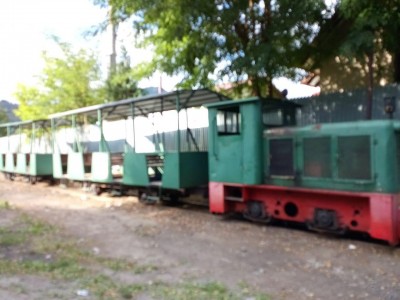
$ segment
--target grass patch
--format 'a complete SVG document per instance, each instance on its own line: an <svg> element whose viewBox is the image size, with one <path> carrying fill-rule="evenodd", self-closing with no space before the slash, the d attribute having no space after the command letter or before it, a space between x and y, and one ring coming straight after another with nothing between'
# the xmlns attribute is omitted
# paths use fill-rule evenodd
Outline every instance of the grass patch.
<svg viewBox="0 0 400 300"><path fill-rule="evenodd" d="M130 262L122 259L118 259L102 257L94 256L96 257L92 257L96 262L108 268L113 271L119 272L120 271L126 271L131 272L135 274L140 274L157 270L158 269L156 266L146 265L139 265L136 263Z"/></svg>
<svg viewBox="0 0 400 300"><path fill-rule="evenodd" d="M8 201L2 200L0 200L0 210L3 209L10 209L11 207Z"/></svg>
<svg viewBox="0 0 400 300"><path fill-rule="evenodd" d="M25 238L23 235L16 233L6 229L0 228L0 247L8 247L12 246L19 245L25 242L26 239Z"/></svg>
<svg viewBox="0 0 400 300"><path fill-rule="evenodd" d="M120 289L121 296L127 299L131 299L138 294L143 293L150 295L155 299L172 300L207 300L211 299L216 300L241 300L245 299L264 300L268 300L272 299L268 295L259 293L239 292L233 292L224 285L218 282L210 282L202 284L190 282L180 284L172 285L161 283L155 283L150 285L140 286L126 286Z"/></svg>
<svg viewBox="0 0 400 300"><path fill-rule="evenodd" d="M178 286L164 286L159 288L155 296L164 299L173 299L177 300L192 299L213 299L217 300L232 299L239 299L233 294L223 285L215 282L205 284L201 285L192 283L188 283Z"/></svg>
<svg viewBox="0 0 400 300"><path fill-rule="evenodd" d="M32 235L40 235L53 230L53 228L49 225L40 221L33 219L27 215L23 214L13 222L12 226L7 226L0 229L0 247L9 247L19 245L26 243L31 239ZM9 207L8 203L7 205L2 207Z"/></svg>
<svg viewBox="0 0 400 300"><path fill-rule="evenodd" d="M112 278L103 274L108 270L115 272L129 272L133 274L140 274L157 270L156 266L142 265L120 259L104 258L84 249L72 239L67 237L57 228L47 223L17 211L12 211L19 214L11 224L0 229L0 253L6 253L0 261L0 274L15 275L21 275L25 274L43 276L57 280L64 280L78 283L87 289L99 299L126 299L144 289L139 285L125 285L118 283Z"/></svg>
<svg viewBox="0 0 400 300"><path fill-rule="evenodd" d="M0 229L0 253L5 253L0 260L0 275L22 275L26 274L45 277L55 280L65 281L89 291L90 295L96 299L135 299L140 295L151 297L155 299L176 300L192 299L197 300L207 299L223 300L227 299L231 300L249 298L259 300L266 300L270 298L264 295L254 295L248 291L252 290L244 286L240 287L240 292L234 293L221 283L211 282L203 284L188 282L181 284L167 284L160 282L143 282L128 284L119 281L116 275L120 272L131 274L133 279L144 280L138 275L158 271L157 266L143 265L121 259L105 258L83 249L75 240L65 236L60 229L16 210L12 211L19 214L11 224Z"/></svg>

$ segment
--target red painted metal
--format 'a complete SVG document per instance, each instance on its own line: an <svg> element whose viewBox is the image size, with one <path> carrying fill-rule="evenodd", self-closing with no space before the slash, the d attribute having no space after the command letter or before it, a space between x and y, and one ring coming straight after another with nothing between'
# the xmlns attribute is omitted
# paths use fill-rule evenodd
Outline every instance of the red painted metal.
<svg viewBox="0 0 400 300"><path fill-rule="evenodd" d="M221 214L232 212L243 212L246 208L246 201L259 201L263 203L265 211L275 219L306 223L313 220L314 212L316 208L335 211L341 228L356 231L368 233L373 238L384 240L393 245L399 244L400 240L400 195L396 194L364 193L359 193L343 191L274 186L266 185L248 185L214 182L209 182L209 190L210 212Z"/></svg>

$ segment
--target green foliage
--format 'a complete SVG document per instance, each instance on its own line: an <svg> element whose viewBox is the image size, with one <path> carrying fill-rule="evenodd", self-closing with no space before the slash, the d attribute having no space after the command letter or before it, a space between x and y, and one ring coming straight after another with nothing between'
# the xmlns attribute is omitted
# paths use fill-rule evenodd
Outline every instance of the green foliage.
<svg viewBox="0 0 400 300"><path fill-rule="evenodd" d="M9 119L6 111L2 108L0 108L0 124L4 123L8 123L9 121ZM5 127L1 127L0 130L0 136L6 136L7 132L7 128Z"/></svg>
<svg viewBox="0 0 400 300"><path fill-rule="evenodd" d="M309 0L303 1L281 0L277 1L267 0L242 1L226 0L212 1L192 0L94 0L95 4L105 7L110 5L122 21L132 15L140 46L153 46L155 54L153 61L142 67L142 74L149 74L158 69L169 74L185 74L181 87L211 86L215 84L216 78L225 78L238 83L244 83L251 87L252 94L263 95L271 92L270 85L272 78L279 75L289 74L298 63L299 54L310 41L316 31L315 26L323 22L323 13L326 6L323 0Z"/></svg>
<svg viewBox="0 0 400 300"><path fill-rule="evenodd" d="M0 108L0 125L1 123L5 123L9 122L9 119L6 111L2 108Z"/></svg>
<svg viewBox="0 0 400 300"><path fill-rule="evenodd" d="M355 43L355 44L367 46L371 44L371 33L379 33L386 48L390 51L400 48L398 41L398 37L400 26L400 0L383 0L379 1L369 0L360 0L356 1L348 0L342 0L339 5L339 8L345 17L354 20L354 25L352 29L353 34L359 33L360 35Z"/></svg>
<svg viewBox="0 0 400 300"><path fill-rule="evenodd" d="M107 79L105 87L106 91L106 97L108 101L115 101L129 98L141 95L141 91L137 85L137 81L133 72L130 66L130 59L125 48L122 48L122 58L120 62L116 66L115 70L111 73L109 78Z"/></svg>
<svg viewBox="0 0 400 300"><path fill-rule="evenodd" d="M21 84L17 87L15 95L20 104L16 114L23 120L31 120L44 118L53 113L96 104L103 102L104 96L104 91L99 87L100 73L100 69L97 61L94 55L86 50L80 49L75 51L70 44L60 42L57 38L53 38L59 47L61 53L60 57L49 56L46 52L43 53L44 67L40 76L38 76L38 84L34 86L29 86Z"/></svg>
<svg viewBox="0 0 400 300"><path fill-rule="evenodd" d="M3 209L9 209L11 208L10 205L8 201L0 200L0 210Z"/></svg>
<svg viewBox="0 0 400 300"><path fill-rule="evenodd" d="M351 21L352 25L347 34L347 38L339 50L347 57L354 57L365 63L367 55L386 52L393 54L400 51L400 45L398 42L398 37L400 33L400 0L384 0L380 1L368 0L360 0L356 1L350 0L342 0L338 5L338 9L344 18Z"/></svg>

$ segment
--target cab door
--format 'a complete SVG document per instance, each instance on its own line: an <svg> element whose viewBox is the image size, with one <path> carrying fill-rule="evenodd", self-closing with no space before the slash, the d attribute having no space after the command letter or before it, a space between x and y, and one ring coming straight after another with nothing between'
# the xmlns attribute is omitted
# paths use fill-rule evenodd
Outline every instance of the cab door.
<svg viewBox="0 0 400 300"><path fill-rule="evenodd" d="M211 138L209 150L210 162L209 168L210 172L210 181L224 182L241 183L242 181L243 159L243 144L241 132L241 121L240 106L233 106L231 107L224 107L213 110L211 115L210 134Z"/></svg>
<svg viewBox="0 0 400 300"><path fill-rule="evenodd" d="M243 101L234 101L228 105L215 105L209 108L210 125L209 140L209 159L210 181L249 184L260 184L262 179L262 131L260 103L258 99Z"/></svg>

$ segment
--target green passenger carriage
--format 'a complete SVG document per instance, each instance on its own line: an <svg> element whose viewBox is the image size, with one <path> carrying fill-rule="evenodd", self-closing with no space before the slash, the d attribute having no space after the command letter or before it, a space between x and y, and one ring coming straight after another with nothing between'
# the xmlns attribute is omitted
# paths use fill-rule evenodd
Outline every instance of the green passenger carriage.
<svg viewBox="0 0 400 300"><path fill-rule="evenodd" d="M103 189L124 188L134 187L139 189L141 200L148 202L159 200L173 201L187 193L189 189L208 185L207 132L207 125L202 128L192 128L188 109L200 107L204 104L211 103L227 98L206 89L198 90L185 90L118 101L54 114L50 116L53 126L54 147L53 160L53 175L57 178L83 182L93 187L96 192L100 193ZM61 153L59 145L59 141L63 130L68 130L71 137L67 150ZM90 143L87 132L92 132L97 130L98 141L96 146L89 149ZM119 144L116 148L111 145Z"/></svg>
<svg viewBox="0 0 400 300"><path fill-rule="evenodd" d="M27 178L31 183L35 183L39 179L52 178L52 160L49 125L49 120L36 120L34 121L25 121L2 124L0 126L1 136L1 145L2 151L0 157L0 168L7 178L12 179L16 176L21 176Z"/></svg>

